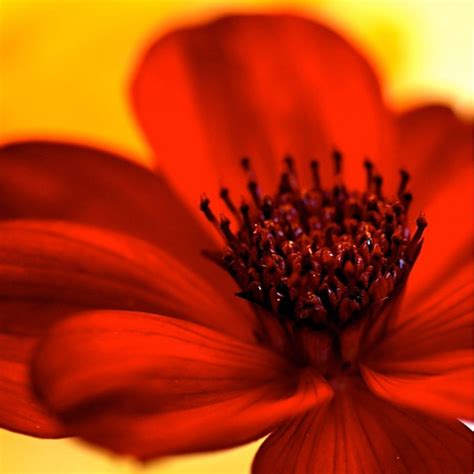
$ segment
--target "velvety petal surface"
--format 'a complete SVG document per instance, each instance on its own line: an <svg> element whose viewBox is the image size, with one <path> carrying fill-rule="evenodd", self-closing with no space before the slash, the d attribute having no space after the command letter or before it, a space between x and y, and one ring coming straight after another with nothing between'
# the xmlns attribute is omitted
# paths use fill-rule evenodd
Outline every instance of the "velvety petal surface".
<svg viewBox="0 0 474 474"><path fill-rule="evenodd" d="M384 106L377 80L371 67L356 49L334 32L315 22L292 15L241 15L221 18L206 24L181 29L164 36L151 46L138 66L132 85L132 98L137 117L157 157L158 166L190 204L195 202L195 196L204 191L216 197L220 183L228 185L234 190L234 197L239 200L245 185L239 165L241 156L248 155L253 159L257 176L265 192L273 192L283 155L291 152L305 171L310 159L316 157L324 162L324 179L333 173L329 158L332 148L338 146L347 157L347 178L362 185L363 176L362 161L365 154L381 160L387 159L391 137L391 121Z"/></svg>
<svg viewBox="0 0 474 474"><path fill-rule="evenodd" d="M379 373L367 368L362 369L364 379L371 389L379 396L391 402L414 408L436 415L470 420L474 419L474 408L473 404L474 390L474 351L460 351L455 353L440 354L436 357L420 359L413 361L387 364L383 367L387 373Z"/></svg>
<svg viewBox="0 0 474 474"><path fill-rule="evenodd" d="M474 376L473 362L474 304L472 219L468 217L474 214L474 200L472 176L472 125L459 119L450 109L440 106L426 106L407 113L400 118L401 141L403 146L400 156L413 176L411 184L415 199L412 205L414 209L424 208L428 221L423 248L409 280L401 306L392 316L382 341L366 356L364 374L367 383L377 394L394 402L413 407L441 416L473 418Z"/></svg>
<svg viewBox="0 0 474 474"><path fill-rule="evenodd" d="M66 308L54 313L50 309L45 314L43 305L28 303L21 304L17 302L0 302L0 426L4 428L33 436L45 438L53 438L62 436L66 434L60 423L37 401L31 390L29 372L29 365L32 351L37 341L36 334L43 332L44 328L58 317L65 316L67 312ZM23 329L23 327L28 327L28 333ZM20 332L15 331L21 326ZM22 324L27 320L28 324Z"/></svg>
<svg viewBox="0 0 474 474"><path fill-rule="evenodd" d="M413 223L419 211L425 212L429 224L426 230L424 247L410 279L409 291L424 288L431 288L431 293L438 277L449 267L458 264L471 257L473 229L473 220L469 217L474 215L474 186L472 178L474 170L473 153L473 126L472 121L461 119L448 107L437 105L428 105L407 112L399 118L399 161L410 173L412 177L409 186L414 196L412 206L412 219Z"/></svg>
<svg viewBox="0 0 474 474"><path fill-rule="evenodd" d="M452 264L447 266L444 275L434 280L432 287L418 293L418 300L409 294L388 326L385 336L365 357L364 363L366 367L363 371L366 382L375 393L393 402L423 410L436 415L469 419L474 419L474 352L473 348L474 320L473 314L474 296L473 267L471 259L457 262L457 268L451 268Z"/></svg>
<svg viewBox="0 0 474 474"><path fill-rule="evenodd" d="M397 157L401 165L408 169L411 175L411 185L416 195L416 202L421 208L426 204L439 188L452 185L452 174L456 174L458 167L473 166L470 154L462 151L466 151L466 147L472 146L472 121L459 117L450 107L439 104L428 104L404 112L398 117L399 151Z"/></svg>
<svg viewBox="0 0 474 474"><path fill-rule="evenodd" d="M41 344L35 358L34 379L39 392L48 404L73 431L89 441L106 447L116 452L130 454L140 459L148 459L162 455L218 449L234 446L260 437L282 421L327 400L332 392L328 385L314 373L299 371L274 353L258 346L244 343L193 323L166 317L139 313L100 311L75 316L55 326Z"/></svg>
<svg viewBox="0 0 474 474"><path fill-rule="evenodd" d="M193 273L165 252L145 242L125 235L71 223L26 220L0 222L0 298L73 305L88 308L109 308L137 310L162 313L191 319L220 328L225 332L243 335L250 330L252 321L244 319L239 311L238 300L235 305Z"/></svg>
<svg viewBox="0 0 474 474"><path fill-rule="evenodd" d="M448 472L455 474L472 472L472 432L458 421L442 421L411 411L401 409L373 396L361 388L338 393L325 407L311 411L275 431L263 444L259 450L253 464L253 474L364 474L369 473L406 474L416 473L425 474L442 474Z"/></svg>
<svg viewBox="0 0 474 474"><path fill-rule="evenodd" d="M234 304L166 253L143 241L117 233L70 223L22 220L0 222L0 363L2 367L0 402L0 425L15 431L43 437L59 436L61 432L57 425L34 400L26 375L34 346L51 324L81 309L100 308L130 309L154 312L159 312L200 321L212 327L217 327L242 339L253 339L253 315L246 319L245 307L240 311L241 302L237 297Z"/></svg>
<svg viewBox="0 0 474 474"><path fill-rule="evenodd" d="M230 295L236 291L236 287L226 273L201 255L202 250L214 248L214 242L206 233L211 226L202 226L196 216L184 206L166 179L116 154L93 148L74 144L37 141L11 143L0 148L0 219L24 218L66 220L116 230L148 241L162 248L187 267L191 268ZM198 209L199 193L194 198L194 207Z"/></svg>

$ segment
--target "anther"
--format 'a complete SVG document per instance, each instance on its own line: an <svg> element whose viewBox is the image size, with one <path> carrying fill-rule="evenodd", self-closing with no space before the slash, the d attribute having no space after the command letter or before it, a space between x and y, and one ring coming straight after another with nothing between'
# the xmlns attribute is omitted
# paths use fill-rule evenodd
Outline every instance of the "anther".
<svg viewBox="0 0 474 474"><path fill-rule="evenodd" d="M230 222L228 218L225 215L221 214L220 219L220 228L222 231L228 242L231 243L235 241L236 239L235 235L234 235L230 229Z"/></svg>
<svg viewBox="0 0 474 474"><path fill-rule="evenodd" d="M201 199L201 210L209 221L218 228L226 243L223 264L240 286L244 297L274 313L285 327L309 327L317 331L323 330L341 332L366 315L372 306L378 312L378 305L399 293L421 249L426 220L422 214L417 220L417 228L411 240L406 224L408 208L413 196L407 191L408 173L402 170L398 201L388 200L382 193L382 177L375 172L374 165L368 159L363 163L367 173L367 192L363 193L347 189L342 183L342 154L335 149L333 155L337 186L331 189L321 188L318 161L311 161L313 188L306 193L293 183L296 167L293 158L289 156L284 157L284 171L274 194L261 196L249 158L242 158L242 166L248 175L248 187L257 208L251 213L249 203L243 200L239 210L232 202L226 188L221 189L220 196L232 213L241 214L240 224L234 233L228 218L222 215L218 224L205 195Z"/></svg>
<svg viewBox="0 0 474 474"><path fill-rule="evenodd" d="M412 240L417 241L422 237L423 233L426 228L428 224L426 218L426 216L422 213L417 217L416 222L417 230L413 236Z"/></svg>
<svg viewBox="0 0 474 474"><path fill-rule="evenodd" d="M382 197L382 191L383 177L380 175L375 175L373 178L374 185L375 189L375 193L378 198L381 199Z"/></svg>
<svg viewBox="0 0 474 474"><path fill-rule="evenodd" d="M289 179L292 190L296 190L299 188L296 171L295 163L294 158L290 155L289 154L284 157L284 161L288 170Z"/></svg>
<svg viewBox="0 0 474 474"><path fill-rule="evenodd" d="M210 201L208 197L207 199L207 196L203 194L201 197L200 206L201 211L202 211L208 220L213 223L216 223L216 219L215 216L210 208Z"/></svg>
<svg viewBox="0 0 474 474"><path fill-rule="evenodd" d="M259 207L261 203L261 198L260 189L257 182L254 180L252 180L248 182L248 189L251 196L256 206Z"/></svg>
<svg viewBox="0 0 474 474"><path fill-rule="evenodd" d="M273 204L271 198L267 196L263 197L263 202L261 208L265 219L267 220L271 218L273 210Z"/></svg>
<svg viewBox="0 0 474 474"><path fill-rule="evenodd" d="M288 169L288 172L291 174L295 174L295 165L293 157L291 155L287 155L284 157L284 161Z"/></svg>
<svg viewBox="0 0 474 474"><path fill-rule="evenodd" d="M342 155L340 151L336 149L333 152L332 156L333 156L335 175L337 176L341 175L342 171Z"/></svg>
<svg viewBox="0 0 474 474"><path fill-rule="evenodd" d="M400 171L400 182L398 191L398 195L400 199L402 198L406 189L406 187L410 178L409 174L406 170L402 169Z"/></svg>
<svg viewBox="0 0 474 474"><path fill-rule="evenodd" d="M261 203L260 189L257 182L255 173L252 168L249 157L243 157L241 160L241 165L244 171L246 172L248 180L247 188L256 206L259 207Z"/></svg>
<svg viewBox="0 0 474 474"><path fill-rule="evenodd" d="M222 187L220 191L220 198L223 200L227 207L234 216L239 217L240 217L239 213L238 213L236 208L229 195L229 191L228 188Z"/></svg>
<svg viewBox="0 0 474 474"><path fill-rule="evenodd" d="M240 211L243 219L244 224L250 239L252 236L252 226L249 214L249 205L244 201L243 201L240 207Z"/></svg>
<svg viewBox="0 0 474 474"><path fill-rule="evenodd" d="M366 170L367 176L367 191L371 191L373 179L373 170L374 166L372 162L368 159L367 158L364 162L364 166Z"/></svg>
<svg viewBox="0 0 474 474"><path fill-rule="evenodd" d="M412 201L413 197L411 192L405 192L401 198L404 206L405 215L409 214L408 213L409 208Z"/></svg>
<svg viewBox="0 0 474 474"><path fill-rule="evenodd" d="M288 173L282 173L280 180L279 190L280 194L283 194L291 192L292 190L291 182L290 177Z"/></svg>
<svg viewBox="0 0 474 474"><path fill-rule="evenodd" d="M200 208L209 222L211 222L218 231L220 231L221 230L216 218L210 207L210 201L204 193L201 197Z"/></svg>
<svg viewBox="0 0 474 474"><path fill-rule="evenodd" d="M243 157L241 160L241 165L244 171L249 172L250 170L250 158L246 157Z"/></svg>
<svg viewBox="0 0 474 474"><path fill-rule="evenodd" d="M319 171L319 162L316 160L312 160L310 164L312 174L314 189L318 191L321 189L321 185Z"/></svg>
<svg viewBox="0 0 474 474"><path fill-rule="evenodd" d="M421 247L423 234L428 224L425 216L422 212L416 220L416 224L417 228L407 247L406 251L406 255L409 262L413 264L418 254Z"/></svg>

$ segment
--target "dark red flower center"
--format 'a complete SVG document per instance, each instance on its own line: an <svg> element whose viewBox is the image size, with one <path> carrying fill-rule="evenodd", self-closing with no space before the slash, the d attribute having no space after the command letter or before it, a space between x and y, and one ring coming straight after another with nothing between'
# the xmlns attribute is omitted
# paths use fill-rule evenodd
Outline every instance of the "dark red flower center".
<svg viewBox="0 0 474 474"><path fill-rule="evenodd" d="M239 226L234 233L229 219L223 214L219 221L212 212L208 197L201 198L201 209L207 218L221 233L226 243L222 263L242 289L241 296L266 308L278 317L316 330L331 328L339 332L365 315L370 308L379 305L397 293L403 285L421 249L423 231L427 224L423 214L416 219L417 230L411 238L407 222L408 211L412 197L407 190L409 175L402 169L397 199L392 200L384 196L381 176L374 172L374 165L368 159L364 164L367 174L367 189L362 192L347 189L342 179L342 154L334 150L335 186L325 189L321 184L318 161L312 161L310 169L313 184L310 190L300 188L293 158L284 158L285 166L278 188L272 196L262 194L249 158L242 159L242 166L248 176L248 190L252 200L242 202L238 210L226 189L222 189L220 195Z"/></svg>

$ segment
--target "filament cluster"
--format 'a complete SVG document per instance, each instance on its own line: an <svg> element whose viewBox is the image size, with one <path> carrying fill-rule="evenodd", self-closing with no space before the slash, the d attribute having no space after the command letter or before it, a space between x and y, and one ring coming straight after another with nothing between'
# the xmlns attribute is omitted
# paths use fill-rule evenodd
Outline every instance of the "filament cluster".
<svg viewBox="0 0 474 474"><path fill-rule="evenodd" d="M416 219L417 228L412 238L407 224L411 195L407 190L409 174L401 170L397 199L389 200L383 194L381 176L375 173L373 164L366 159L367 189L362 192L347 189L342 179L342 154L336 150L333 154L335 185L325 189L321 184L318 161L311 161L310 170L313 186L304 191L299 184L293 157L287 156L284 160L285 167L274 195L263 195L248 157L242 160L242 166L248 177L249 201L243 200L238 209L225 187L219 194L237 224L237 229L233 232L230 219L223 214L218 221L211 209L209 199L203 195L201 201L201 210L220 232L226 244L221 262L241 288L241 296L266 308L279 317L317 329L328 328L342 328L364 315L367 309L386 300L403 284L421 249L423 232L427 224L423 214Z"/></svg>

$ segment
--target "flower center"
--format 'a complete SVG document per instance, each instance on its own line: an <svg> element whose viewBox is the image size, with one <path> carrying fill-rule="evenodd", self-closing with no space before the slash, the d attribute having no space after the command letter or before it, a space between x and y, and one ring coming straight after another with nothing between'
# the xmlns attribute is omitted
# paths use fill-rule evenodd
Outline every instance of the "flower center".
<svg viewBox="0 0 474 474"><path fill-rule="evenodd" d="M367 159L364 164L367 175L367 189L362 192L347 189L342 179L342 154L334 150L333 157L336 184L331 188L324 188L321 184L318 161L311 161L310 171L313 184L311 189L303 190L299 184L294 161L290 156L286 157L278 188L273 195L262 195L249 159L242 159L242 166L248 177L248 189L251 200L243 200L239 210L234 204L227 189L223 188L219 194L238 224L238 229L233 233L229 218L223 215L218 221L211 209L209 199L204 196L201 201L201 209L207 218L220 232L226 243L222 263L242 289L241 296L266 308L280 318L317 330L329 328L338 332L363 317L367 310L386 301L402 287L421 249L423 231L428 223L422 214L416 220L417 229L412 238L406 221L412 196L407 190L409 175L402 169L397 199L391 200L384 196L382 188L383 179Z"/></svg>

